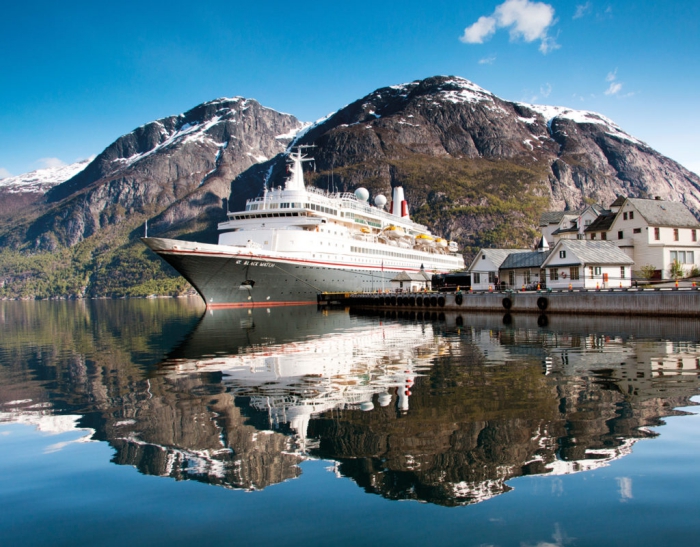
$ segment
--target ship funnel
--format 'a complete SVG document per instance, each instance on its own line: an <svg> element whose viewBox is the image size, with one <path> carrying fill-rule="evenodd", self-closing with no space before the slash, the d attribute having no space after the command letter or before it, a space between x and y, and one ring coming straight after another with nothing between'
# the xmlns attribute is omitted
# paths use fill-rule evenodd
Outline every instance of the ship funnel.
<svg viewBox="0 0 700 547"><path fill-rule="evenodd" d="M397 216L404 217L408 218L408 204L404 197L403 188L399 186L394 188L391 206L391 213Z"/></svg>

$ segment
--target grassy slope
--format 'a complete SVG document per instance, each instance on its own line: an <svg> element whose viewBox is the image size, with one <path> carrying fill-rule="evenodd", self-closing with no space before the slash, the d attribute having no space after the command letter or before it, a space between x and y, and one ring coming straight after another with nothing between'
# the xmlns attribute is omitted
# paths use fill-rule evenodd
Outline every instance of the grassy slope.
<svg viewBox="0 0 700 547"><path fill-rule="evenodd" d="M523 165L504 160L440 158L406 153L389 162L394 180L404 186L408 197L413 205L412 216L415 221L428 225L438 233L458 242L468 262L481 247L530 247L536 238L539 216L548 207L548 190L541 181L546 180L545 165L538 163ZM146 217L135 213L70 248L59 248L53 253L33 253L29 244L18 250L0 249L0 298L33 298L122 296L177 295L191 291L189 284L138 240ZM336 176L358 180L375 194L385 190L389 182L380 177L366 177L366 173L377 172L377 164L359 163L335 171ZM168 237L181 236L190 239L193 233L211 239L212 219L203 219L201 223L179 226L176 233L169 233ZM309 182L327 180L329 173L309 174Z"/></svg>

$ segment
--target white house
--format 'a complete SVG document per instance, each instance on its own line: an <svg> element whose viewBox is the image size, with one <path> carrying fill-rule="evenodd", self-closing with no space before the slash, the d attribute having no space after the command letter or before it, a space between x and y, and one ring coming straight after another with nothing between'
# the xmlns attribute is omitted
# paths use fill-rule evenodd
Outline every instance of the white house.
<svg viewBox="0 0 700 547"><path fill-rule="evenodd" d="M561 239L554 247L542 264L542 269L546 272L547 280L547 288L557 289L576 288L594 289L599 288L623 288L631 286L633 260L612 241L576 240Z"/></svg>
<svg viewBox="0 0 700 547"><path fill-rule="evenodd" d="M646 265L653 265L656 271L655 275L657 279L671 279L670 266L675 259L679 262L686 275L690 274L694 268L700 268L700 243L697 238L700 231L700 223L683 203L653 199L627 198L622 200L618 199L611 207L612 212L607 215L602 215L585 230L587 239L612 241L634 261L635 277L640 277L639 271Z"/></svg>
<svg viewBox="0 0 700 547"><path fill-rule="evenodd" d="M499 268L508 255L512 253L518 253L529 252L529 249L481 249L471 263L467 270L471 276L472 290L488 290L490 287L495 289L496 281L499 275Z"/></svg>
<svg viewBox="0 0 700 547"><path fill-rule="evenodd" d="M509 254L507 258L502 263L499 271L501 281L506 287L519 289L523 287L528 288L539 286L545 288L545 281L541 267L544 261L550 253L550 249L541 249L537 251L517 252Z"/></svg>
<svg viewBox="0 0 700 547"><path fill-rule="evenodd" d="M606 211L599 205L593 204L579 210L565 211L553 211L543 213L540 218L540 230L543 237L545 237L550 246L554 245L559 239L585 239L584 230L600 215Z"/></svg>
<svg viewBox="0 0 700 547"><path fill-rule="evenodd" d="M418 272L400 272L390 281L392 290L406 292L417 292L425 289L427 290L431 288L431 277L422 270Z"/></svg>

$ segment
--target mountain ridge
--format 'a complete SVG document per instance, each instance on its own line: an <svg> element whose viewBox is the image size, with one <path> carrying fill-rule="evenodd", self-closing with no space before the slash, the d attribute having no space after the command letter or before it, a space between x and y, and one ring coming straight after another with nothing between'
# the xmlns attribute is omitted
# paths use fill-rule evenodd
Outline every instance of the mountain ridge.
<svg viewBox="0 0 700 547"><path fill-rule="evenodd" d="M149 274L170 281L176 276L163 265L159 271L138 241L148 219L149 234L216 242L216 224L226 218L226 210L237 210L266 186L282 185L286 175L285 154L292 145L313 145L314 168L306 172L307 182L324 189L350 191L365 185L373 194L390 192L392 186L403 185L414 218L442 235L460 243L468 259L479 247L528 247L537 239L539 215L545 210L576 209L592 200L607 206L620 194L643 197L652 195L683 202L700 217L700 177L657 152L600 114L567 108L507 101L461 77L438 76L375 90L311 125L242 97L222 98L203 103L183 113L151 121L116 139L81 172L47 192L42 202L0 223L0 246L22 256L65 251L86 269L76 292L87 295L129 293L128 280L106 279L111 269L129 269L147 289ZM41 274L14 274L10 265L0 271L8 287ZM141 267L148 275L137 274Z"/></svg>

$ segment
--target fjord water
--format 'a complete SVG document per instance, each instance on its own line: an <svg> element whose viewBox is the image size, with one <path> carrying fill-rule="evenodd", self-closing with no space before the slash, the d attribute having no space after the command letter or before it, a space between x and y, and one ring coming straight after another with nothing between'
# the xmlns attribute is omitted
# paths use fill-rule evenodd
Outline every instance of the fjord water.
<svg viewBox="0 0 700 547"><path fill-rule="evenodd" d="M697 493L700 489L700 421L692 400L699 392L700 322L693 320L396 313L380 316L311 307L205 311L196 301L158 300L0 303L0 536L6 545L240 544L327 545L662 545L695 544L700 530Z"/></svg>

